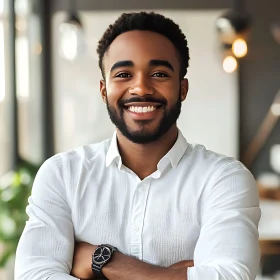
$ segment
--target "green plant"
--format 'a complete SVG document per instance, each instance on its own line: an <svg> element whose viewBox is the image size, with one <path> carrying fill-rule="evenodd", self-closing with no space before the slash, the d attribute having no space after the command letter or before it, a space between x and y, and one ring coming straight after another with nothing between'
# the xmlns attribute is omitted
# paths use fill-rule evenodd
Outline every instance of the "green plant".
<svg viewBox="0 0 280 280"><path fill-rule="evenodd" d="M27 219L27 215L25 211L31 191L36 172L39 169L29 164L24 163L16 170L10 172L1 178L0 183L0 241L4 246L4 250L0 256L0 267L4 267L11 256L15 255L16 248Z"/></svg>

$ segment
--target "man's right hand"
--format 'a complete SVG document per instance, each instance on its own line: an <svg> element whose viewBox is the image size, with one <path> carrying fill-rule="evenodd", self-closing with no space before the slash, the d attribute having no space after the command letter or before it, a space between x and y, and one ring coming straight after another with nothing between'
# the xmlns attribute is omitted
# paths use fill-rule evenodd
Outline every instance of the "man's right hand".
<svg viewBox="0 0 280 280"><path fill-rule="evenodd" d="M169 267L169 268L174 269L180 269L184 268L193 267L194 265L194 264L193 260L183 260L185 261L181 261L170 266Z"/></svg>

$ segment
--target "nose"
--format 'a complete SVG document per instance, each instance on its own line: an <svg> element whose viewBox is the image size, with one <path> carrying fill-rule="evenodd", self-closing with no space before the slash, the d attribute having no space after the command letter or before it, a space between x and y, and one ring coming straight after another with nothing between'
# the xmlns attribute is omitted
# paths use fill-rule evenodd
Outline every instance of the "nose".
<svg viewBox="0 0 280 280"><path fill-rule="evenodd" d="M144 75L140 75L135 82L131 87L129 90L129 93L133 94L131 95L136 95L141 96L150 95L154 94L154 89L151 85L149 79L149 77L145 77Z"/></svg>

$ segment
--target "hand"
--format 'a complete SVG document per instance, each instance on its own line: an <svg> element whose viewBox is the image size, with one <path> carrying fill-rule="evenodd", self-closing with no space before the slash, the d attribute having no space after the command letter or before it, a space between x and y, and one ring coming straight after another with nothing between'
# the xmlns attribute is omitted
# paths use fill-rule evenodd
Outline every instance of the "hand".
<svg viewBox="0 0 280 280"><path fill-rule="evenodd" d="M169 268L174 269L180 269L184 268L193 267L194 265L194 264L193 260L183 260L185 261L181 261L170 266L169 267Z"/></svg>
<svg viewBox="0 0 280 280"><path fill-rule="evenodd" d="M78 278L82 280L86 280L93 279L93 274L91 268L92 255L97 246L95 246L85 242L75 243L75 249L74 253L73 260L71 275Z"/></svg>

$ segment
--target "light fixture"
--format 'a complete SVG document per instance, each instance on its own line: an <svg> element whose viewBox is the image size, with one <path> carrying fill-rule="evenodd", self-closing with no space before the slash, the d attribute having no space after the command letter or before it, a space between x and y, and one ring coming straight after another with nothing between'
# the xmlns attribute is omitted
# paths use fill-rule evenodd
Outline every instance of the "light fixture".
<svg viewBox="0 0 280 280"><path fill-rule="evenodd" d="M220 42L221 42L224 60L223 61L223 66L224 70L228 73L232 73L237 69L238 63L236 58L242 58L247 54L248 50L247 42L246 41L248 37L250 24L250 18L248 14L244 12L244 0L234 0L234 7L230 10L220 16L216 21L216 27L218 35Z"/></svg>
<svg viewBox="0 0 280 280"><path fill-rule="evenodd" d="M240 38L235 40L232 46L232 51L235 56L235 57L240 58L244 57L247 54L248 50L247 44L245 40Z"/></svg>
<svg viewBox="0 0 280 280"><path fill-rule="evenodd" d="M60 55L67 60L71 61L76 60L77 56L81 54L83 49L84 37L82 24L80 19L77 13L75 8L75 4L74 0L71 3L70 12L68 13L68 17L66 21L61 23L59 27L60 37Z"/></svg>
<svg viewBox="0 0 280 280"><path fill-rule="evenodd" d="M223 68L226 73L233 73L237 68L237 64L238 66L236 58L233 56L226 56L223 61Z"/></svg>
<svg viewBox="0 0 280 280"><path fill-rule="evenodd" d="M225 44L233 44L235 40L239 39L240 38L246 38L248 35L249 28L250 24L250 20L249 16L245 13L239 12L232 10L230 10L217 19L216 24L217 31L221 42Z"/></svg>

